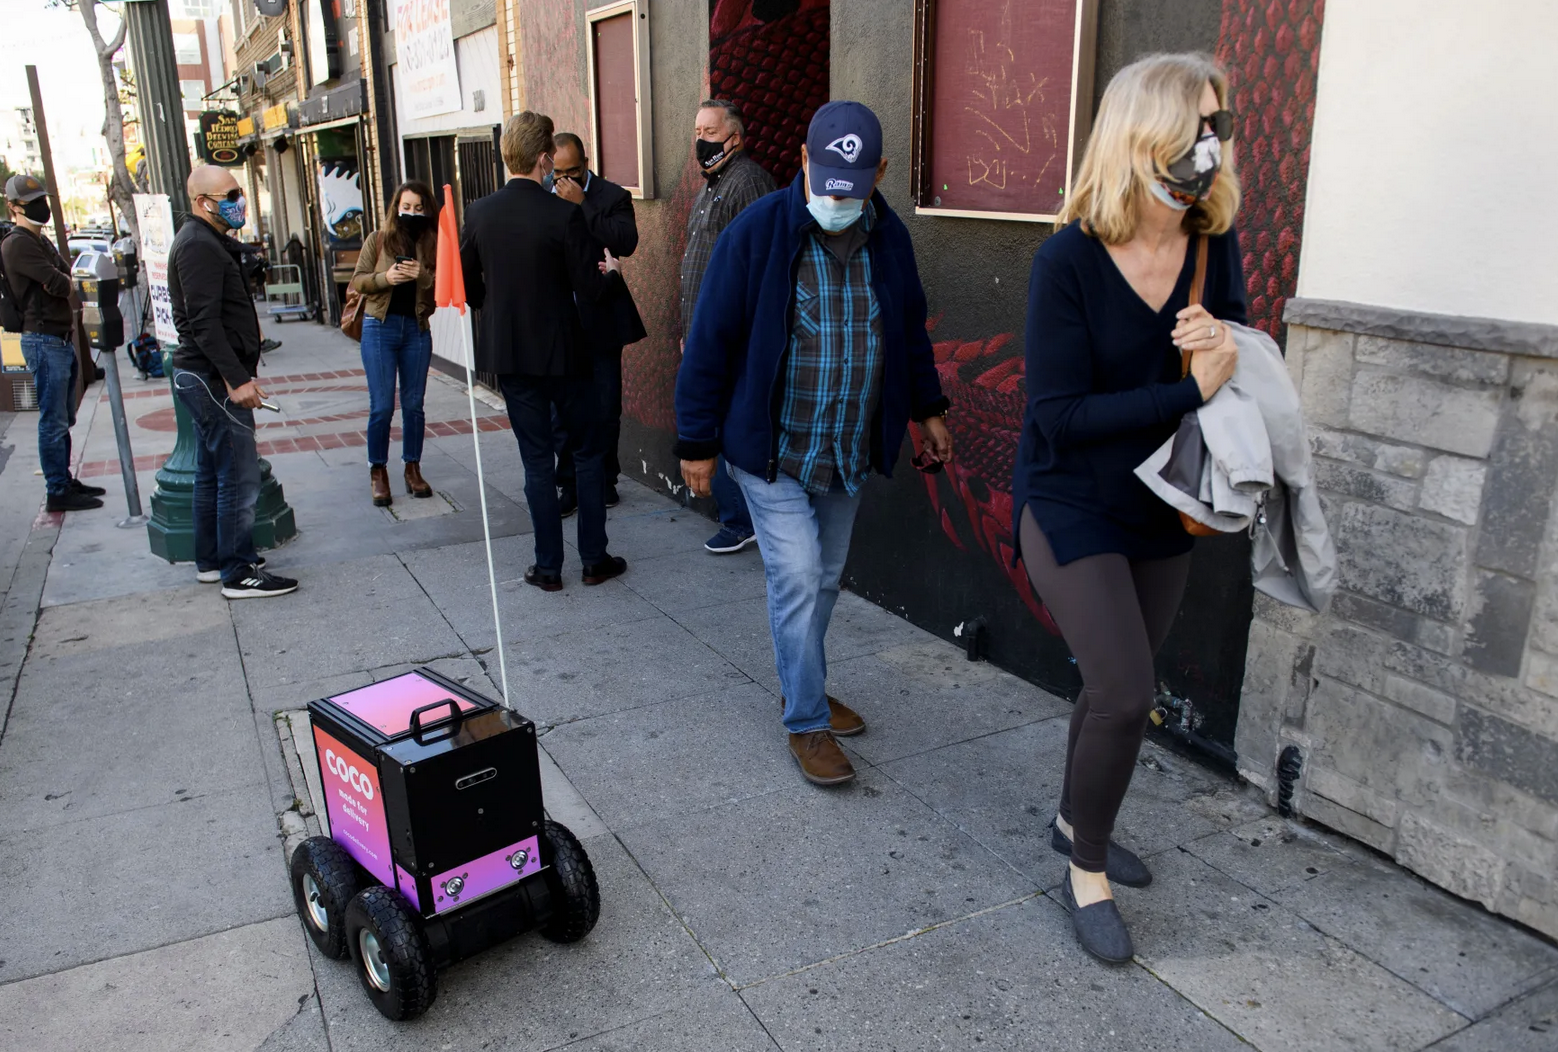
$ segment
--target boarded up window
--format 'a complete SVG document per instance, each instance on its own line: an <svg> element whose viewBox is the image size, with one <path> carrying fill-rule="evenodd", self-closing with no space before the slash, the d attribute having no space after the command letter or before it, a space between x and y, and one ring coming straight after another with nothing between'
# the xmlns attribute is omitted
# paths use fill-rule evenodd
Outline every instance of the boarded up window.
<svg viewBox="0 0 1558 1052"><path fill-rule="evenodd" d="M625 187L639 197L652 197L650 78L647 15L641 0L623 0L586 13L589 31L588 70L592 115L592 148L595 170L602 176Z"/></svg>
<svg viewBox="0 0 1558 1052"><path fill-rule="evenodd" d="M1052 221L1062 204L1090 124L1097 0L916 0L916 45L914 86L913 175L916 204L924 212Z"/></svg>

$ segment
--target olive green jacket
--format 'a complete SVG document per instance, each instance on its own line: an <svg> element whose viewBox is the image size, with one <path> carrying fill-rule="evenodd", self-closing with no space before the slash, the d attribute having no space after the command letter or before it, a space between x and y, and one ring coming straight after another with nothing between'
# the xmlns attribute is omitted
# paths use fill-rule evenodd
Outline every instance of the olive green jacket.
<svg viewBox="0 0 1558 1052"><path fill-rule="evenodd" d="M386 272L396 263L392 253L379 251L381 231L374 231L365 238L350 284L363 298L366 313L382 323L387 314L394 285L388 280ZM417 257L422 269L417 282L417 301L416 312L421 328L427 331L434 306L434 253L425 251L420 244Z"/></svg>

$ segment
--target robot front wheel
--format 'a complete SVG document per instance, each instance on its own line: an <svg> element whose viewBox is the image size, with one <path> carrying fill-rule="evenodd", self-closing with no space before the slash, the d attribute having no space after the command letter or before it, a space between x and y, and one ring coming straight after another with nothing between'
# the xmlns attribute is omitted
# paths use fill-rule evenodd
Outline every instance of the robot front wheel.
<svg viewBox="0 0 1558 1052"><path fill-rule="evenodd" d="M542 859L547 866L546 879L555 901L552 917L538 930L543 937L558 943L572 943L584 938L595 927L600 911L600 894L594 870L583 847L571 831L559 823L548 819L544 822L542 841Z"/></svg>
<svg viewBox="0 0 1558 1052"><path fill-rule="evenodd" d="M364 879L356 863L342 847L330 838L320 836L307 839L293 852L290 867L296 909L308 933L321 952L333 959L345 959L349 954L345 919L348 905L362 887Z"/></svg>
<svg viewBox="0 0 1558 1052"><path fill-rule="evenodd" d="M362 889L346 906L345 937L363 988L377 1009L387 1018L398 1021L415 1018L428 1010L436 996L436 979L431 948L419 920L395 891L378 884Z"/></svg>

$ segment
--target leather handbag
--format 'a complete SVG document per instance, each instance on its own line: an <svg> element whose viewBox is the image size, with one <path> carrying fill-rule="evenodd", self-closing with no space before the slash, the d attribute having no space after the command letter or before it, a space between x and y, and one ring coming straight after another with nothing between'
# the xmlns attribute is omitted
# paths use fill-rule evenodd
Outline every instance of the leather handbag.
<svg viewBox="0 0 1558 1052"><path fill-rule="evenodd" d="M360 342L362 337L364 298L354 289L349 288L343 308L341 317L340 328L343 333L355 341Z"/></svg>
<svg viewBox="0 0 1558 1052"><path fill-rule="evenodd" d="M1208 236L1202 233L1197 239L1195 269L1188 304L1192 306L1200 304L1203 293L1208 251ZM1184 511L1179 511L1182 526L1189 535L1200 537L1220 535L1221 532L1197 520ZM1193 352L1187 349L1181 351L1181 378L1189 376ZM1199 444L1201 440L1197 429L1195 441ZM1206 456L1203 445L1201 457Z"/></svg>

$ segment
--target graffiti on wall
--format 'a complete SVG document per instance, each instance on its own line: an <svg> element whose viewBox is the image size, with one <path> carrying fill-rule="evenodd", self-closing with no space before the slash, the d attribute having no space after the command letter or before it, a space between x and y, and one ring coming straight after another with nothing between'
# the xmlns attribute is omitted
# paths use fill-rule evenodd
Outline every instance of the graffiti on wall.
<svg viewBox="0 0 1558 1052"><path fill-rule="evenodd" d="M358 165L355 159L333 159L319 161L318 183L320 194L319 202L327 238L333 244L353 243L361 238L363 227L363 203Z"/></svg>

